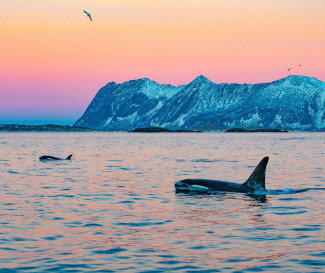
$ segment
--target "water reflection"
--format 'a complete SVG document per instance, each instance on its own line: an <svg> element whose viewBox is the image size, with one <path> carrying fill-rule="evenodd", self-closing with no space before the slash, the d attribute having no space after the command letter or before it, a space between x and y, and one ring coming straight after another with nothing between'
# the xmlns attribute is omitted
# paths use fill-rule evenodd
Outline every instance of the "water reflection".
<svg viewBox="0 0 325 273"><path fill-rule="evenodd" d="M0 241L1 266L4 270L40 272L52 271L69 272L121 272L184 272L197 271L244 272L259 271L322 272L324 264L325 243L324 212L325 198L321 191L311 189L324 187L323 170L323 138L318 135L303 134L302 139L294 133L292 139L281 139L284 135L254 134L247 135L205 134L160 134L156 135L117 133L46 134L3 134L2 152L7 155L6 161L0 161L0 198L1 202ZM213 178L241 183L249 176L256 164L265 154L271 155L267 173L267 183L269 190L268 195L250 195L238 193L222 193L214 195L189 195L175 194L174 182L186 176ZM39 154L65 154L72 150L76 156L69 164L43 163L38 161ZM295 194L277 193L272 189L284 189L288 187L309 190Z"/></svg>
<svg viewBox="0 0 325 273"><path fill-rule="evenodd" d="M249 207L258 209L263 208L267 205L267 199L266 195L260 195L246 194L234 193L221 192L210 195L207 195L198 193L184 194L185 193L176 194L176 200L178 200L180 204L187 205L185 206L191 205L195 207L195 210L201 211L207 215L210 212L205 209L211 206L213 211L217 205L218 206L216 214L222 215L230 213L230 214L237 211L236 207L231 207L230 211L222 209L218 205L223 206L225 202L237 204L240 208L244 207L249 209ZM184 209L184 213L190 213L194 211L188 210L187 206L185 211ZM227 205L226 208L230 208Z"/></svg>
<svg viewBox="0 0 325 273"><path fill-rule="evenodd" d="M265 195L249 194L248 195L253 198L260 203L266 203L267 201L267 196Z"/></svg>

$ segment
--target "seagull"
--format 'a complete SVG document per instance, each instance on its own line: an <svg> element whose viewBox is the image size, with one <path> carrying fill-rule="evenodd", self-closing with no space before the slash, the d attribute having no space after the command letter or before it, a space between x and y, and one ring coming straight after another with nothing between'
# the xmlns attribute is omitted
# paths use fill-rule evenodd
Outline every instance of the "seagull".
<svg viewBox="0 0 325 273"><path fill-rule="evenodd" d="M92 19L90 13L86 12L88 11L83 10L89 18L92 22Z"/></svg>

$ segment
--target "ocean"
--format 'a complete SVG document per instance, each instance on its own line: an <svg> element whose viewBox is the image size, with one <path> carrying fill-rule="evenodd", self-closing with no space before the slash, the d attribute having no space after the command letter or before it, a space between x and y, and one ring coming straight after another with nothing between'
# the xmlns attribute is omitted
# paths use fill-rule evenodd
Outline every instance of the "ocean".
<svg viewBox="0 0 325 273"><path fill-rule="evenodd" d="M0 272L325 272L325 133L137 133L115 132L51 133L37 132L9 133L1 132L0 137L1 156L0 161L0 256ZM240 193L217 193L213 195L191 194L175 194L174 182L188 178L205 178L244 183L264 155L270 157L266 172L266 187L268 191L265 195L255 197ZM64 158L73 153L72 161L39 161L40 155L50 155Z"/></svg>

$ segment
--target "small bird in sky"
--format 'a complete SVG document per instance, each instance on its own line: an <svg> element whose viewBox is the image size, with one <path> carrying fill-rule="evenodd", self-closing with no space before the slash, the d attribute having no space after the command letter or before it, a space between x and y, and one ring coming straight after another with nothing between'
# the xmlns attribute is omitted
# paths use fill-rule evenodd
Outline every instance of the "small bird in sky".
<svg viewBox="0 0 325 273"><path fill-rule="evenodd" d="M288 72L294 68L288 68L287 72L288 70Z"/></svg>
<svg viewBox="0 0 325 273"><path fill-rule="evenodd" d="M88 11L83 10L89 18L92 22L92 19L90 13L86 12Z"/></svg>

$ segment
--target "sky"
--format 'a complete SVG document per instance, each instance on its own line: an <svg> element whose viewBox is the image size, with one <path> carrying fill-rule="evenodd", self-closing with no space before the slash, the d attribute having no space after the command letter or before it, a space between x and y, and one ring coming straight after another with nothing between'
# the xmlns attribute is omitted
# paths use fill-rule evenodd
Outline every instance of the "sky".
<svg viewBox="0 0 325 273"><path fill-rule="evenodd" d="M121 83L130 80L147 77L161 84L171 84L176 86L189 83L201 74L216 83L252 83L270 82L293 74L314 77L325 82L325 0L121 0L11 0L1 2L0 34L0 123L37 124L51 123L71 126L83 113L99 89L111 81ZM89 20L83 10L90 12L94 21Z"/></svg>

